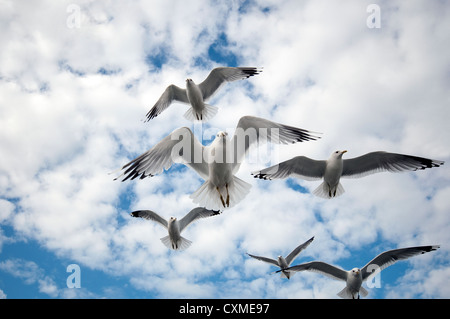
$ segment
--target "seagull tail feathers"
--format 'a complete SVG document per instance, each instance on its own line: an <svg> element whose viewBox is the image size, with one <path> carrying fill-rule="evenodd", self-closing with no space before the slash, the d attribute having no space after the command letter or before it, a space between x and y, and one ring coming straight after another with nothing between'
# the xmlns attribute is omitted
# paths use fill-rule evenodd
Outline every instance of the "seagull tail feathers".
<svg viewBox="0 0 450 319"><path fill-rule="evenodd" d="M188 248L192 243L191 241L181 236L180 237L177 241L171 241L170 237L169 235L162 238L161 239L162 243L168 248L174 250L184 250Z"/></svg>
<svg viewBox="0 0 450 319"><path fill-rule="evenodd" d="M342 298L345 299L359 299L359 295L363 296L361 297L365 297L368 295L368 291L363 287L361 286L358 293L353 294L349 288L347 287L343 288L337 295Z"/></svg>
<svg viewBox="0 0 450 319"><path fill-rule="evenodd" d="M214 117L217 113L218 111L218 107L207 104L205 104L205 106L201 114L198 113L191 107L185 112L184 117L188 120L193 122L196 121L201 121L205 122L209 120Z"/></svg>
<svg viewBox="0 0 450 319"><path fill-rule="evenodd" d="M323 198L328 199L342 195L345 191L343 187L340 182L336 187L330 189L329 185L325 182L322 182L313 192L313 194L319 197Z"/></svg>
<svg viewBox="0 0 450 319"><path fill-rule="evenodd" d="M340 298L347 299L353 299L353 295L352 294L348 288L349 287L345 287L337 294Z"/></svg>
<svg viewBox="0 0 450 319"><path fill-rule="evenodd" d="M360 287L360 291L359 292L362 297L366 297L368 295L368 291L363 287Z"/></svg>
<svg viewBox="0 0 450 319"><path fill-rule="evenodd" d="M286 271L281 271L281 278L285 278L290 279L295 273L296 272Z"/></svg>
<svg viewBox="0 0 450 319"><path fill-rule="evenodd" d="M225 186L220 187L219 190L208 180L204 182L200 188L193 193L190 197L193 201L195 203L208 209L215 210L222 210L225 208L229 208L240 202L249 193L251 186L250 184L235 176L234 175L232 181L229 183L228 188L229 201L227 205L227 191Z"/></svg>

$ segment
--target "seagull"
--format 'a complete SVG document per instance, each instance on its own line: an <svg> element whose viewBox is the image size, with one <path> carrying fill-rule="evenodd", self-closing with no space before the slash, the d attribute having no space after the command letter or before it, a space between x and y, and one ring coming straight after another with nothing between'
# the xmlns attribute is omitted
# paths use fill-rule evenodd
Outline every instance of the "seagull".
<svg viewBox="0 0 450 319"><path fill-rule="evenodd" d="M216 115L218 108L205 103L209 99L218 91L220 87L226 83L248 78L258 74L263 71L254 67L219 67L212 70L206 79L198 85L190 78L186 79L186 89L183 89L173 84L169 85L156 103L146 115L146 123L154 118L166 109L175 101L190 104L191 108L183 115L190 121L201 121L205 122Z"/></svg>
<svg viewBox="0 0 450 319"><path fill-rule="evenodd" d="M295 248L285 259L282 255L278 256L277 260L265 257L257 256L246 253L251 257L257 259L261 261L266 262L272 264L281 268L281 277L284 278L290 279L291 275L291 271L284 270L289 267L292 262L300 253L302 251L307 247L311 244L310 243L314 240L314 237L313 237L309 239L309 240Z"/></svg>
<svg viewBox="0 0 450 319"><path fill-rule="evenodd" d="M332 198L340 195L344 193L344 189L340 182L340 177L355 178L383 171L395 172L423 170L427 168L438 167L445 162L415 156L392 153L381 151L372 152L355 158L342 160L343 155L348 151L344 150L339 150L332 153L328 160L316 160L303 156L298 156L268 168L251 173L256 178L270 180L287 178L291 176L309 180L324 179L323 183L318 186L313 192L314 195L325 198Z"/></svg>
<svg viewBox="0 0 450 319"><path fill-rule="evenodd" d="M251 146L265 142L284 144L314 140L319 138L306 130L273 122L265 119L251 116L240 117L232 139L228 138L228 133L222 131L218 132L213 142L207 146L202 145L197 139L189 128L185 127L178 128L149 150L122 167L123 173L114 180L124 177L122 181L139 177L141 179L159 174L168 169L176 162L181 163L196 171L204 181L201 187L190 196L194 202L200 206L215 210L231 207L243 199L249 191L251 185L236 176L240 166Z"/></svg>
<svg viewBox="0 0 450 319"><path fill-rule="evenodd" d="M170 217L168 221L156 213L150 210L141 210L135 211L130 214L133 217L138 217L154 221L160 224L168 230L168 235L162 238L161 239L165 246L173 250L183 250L188 248L192 243L191 241L181 236L181 232L191 223L201 218L204 218L220 214L220 211L209 210L201 207L198 207L193 209L180 220L174 217Z"/></svg>
<svg viewBox="0 0 450 319"><path fill-rule="evenodd" d="M341 280L346 282L346 287L338 293L339 297L347 299L360 299L360 294L364 297L368 296L368 292L362 285L362 283L372 276L378 273L384 269L390 266L399 260L404 260L417 255L436 250L441 247L438 245L434 245L432 246L422 246L396 249L387 251L380 254L373 259L362 268L354 268L349 271L346 271L322 261L314 261L305 263L284 269L290 271L302 271L306 270L311 271L318 272L324 275L329 276L334 279ZM284 271L282 269L276 272Z"/></svg>

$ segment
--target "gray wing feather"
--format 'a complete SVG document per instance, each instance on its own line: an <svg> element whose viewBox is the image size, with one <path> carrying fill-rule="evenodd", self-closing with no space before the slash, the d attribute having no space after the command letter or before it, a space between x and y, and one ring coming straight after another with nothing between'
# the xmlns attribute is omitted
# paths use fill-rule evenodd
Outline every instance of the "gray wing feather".
<svg viewBox="0 0 450 319"><path fill-rule="evenodd" d="M282 179L287 178L291 176L301 178L307 180L314 180L321 179L324 175L325 170L326 166L326 161L320 160L314 160L304 156L298 156L291 159L265 169L251 173L256 178L264 179L268 180L275 179Z"/></svg>
<svg viewBox="0 0 450 319"><path fill-rule="evenodd" d="M260 256L256 256L251 254L246 253L251 257L261 261L272 264L279 267L278 261L270 258Z"/></svg>
<svg viewBox="0 0 450 319"><path fill-rule="evenodd" d="M314 133L304 129L281 124L261 118L252 116L245 116L240 118L231 142L234 149L234 163L237 165L241 163L251 146L256 144L269 142L279 144L288 144L319 139L320 137L313 135Z"/></svg>
<svg viewBox="0 0 450 319"><path fill-rule="evenodd" d="M199 84L199 87L203 95L203 99L206 100L212 97L217 90L225 83L239 80L247 78L251 76L259 74L261 71L254 67L220 67L212 70L208 76L204 81Z"/></svg>
<svg viewBox="0 0 450 319"><path fill-rule="evenodd" d="M444 162L415 156L378 151L376 152L372 152L356 158L343 160L343 168L342 177L359 177L383 171L396 172L422 170L427 168L438 167L444 164Z"/></svg>
<svg viewBox="0 0 450 319"><path fill-rule="evenodd" d="M202 178L207 179L208 173L208 164L202 159L203 150L203 146L195 137L191 130L187 127L183 127L175 130L163 139L151 149L129 162L121 168L124 172L115 179L125 176L122 181L129 179L134 179L138 177L141 179L159 174L168 169L176 162L180 162L194 169Z"/></svg>
<svg viewBox="0 0 450 319"><path fill-rule="evenodd" d="M292 271L305 271L305 270L309 271L318 272L322 274L330 277L334 279L346 281L347 279L347 271L341 269L327 263L319 261L313 261L311 262L305 263L298 265L286 268L285 270Z"/></svg>
<svg viewBox="0 0 450 319"><path fill-rule="evenodd" d="M212 216L220 214L220 211L214 210L210 210L202 207L198 207L193 209L179 221L180 231L180 232L190 224L198 219Z"/></svg>
<svg viewBox="0 0 450 319"><path fill-rule="evenodd" d="M310 245L311 243L314 239L314 237L313 237L309 239L309 240L295 248L285 259L287 264L290 265L295 258L300 254L300 252Z"/></svg>
<svg viewBox="0 0 450 319"><path fill-rule="evenodd" d="M176 101L184 103L189 103L187 95L186 90L179 87L175 85L169 85L155 104L146 115L146 122L152 119L157 116L166 109L168 108L173 101Z"/></svg>
<svg viewBox="0 0 450 319"><path fill-rule="evenodd" d="M390 266L399 260L404 260L414 256L428 252L433 251L439 248L441 246L436 245L432 246L422 246L396 249L387 251L380 254L373 259L362 268L362 279L365 280L371 276Z"/></svg>
<svg viewBox="0 0 450 319"><path fill-rule="evenodd" d="M160 224L167 229L168 228L168 224L167 220L166 220L156 213L152 211L148 210L138 210L140 211L135 211L130 214L131 216L136 217L143 218L145 219L154 221Z"/></svg>

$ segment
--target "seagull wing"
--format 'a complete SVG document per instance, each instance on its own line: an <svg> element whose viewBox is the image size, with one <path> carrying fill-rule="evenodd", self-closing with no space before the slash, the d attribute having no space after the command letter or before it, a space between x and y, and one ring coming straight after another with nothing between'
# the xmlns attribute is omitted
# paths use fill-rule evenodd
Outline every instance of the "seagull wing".
<svg viewBox="0 0 450 319"><path fill-rule="evenodd" d="M259 256L252 255L247 253L250 257L254 258L261 261L272 264L278 267L279 267L278 261L270 258Z"/></svg>
<svg viewBox="0 0 450 319"><path fill-rule="evenodd" d="M162 172L168 169L176 162L182 163L195 170L203 179L207 179L209 174L207 162L203 160L203 146L195 137L190 129L185 126L174 131L149 150L128 163L121 168L125 172L115 179L125 176L122 181L139 177L142 179L149 176L153 176Z"/></svg>
<svg viewBox="0 0 450 319"><path fill-rule="evenodd" d="M175 101L186 103L190 103L187 96L186 90L179 87L175 85L169 85L159 99L146 115L146 122L147 122L157 116L162 112L169 107L172 102Z"/></svg>
<svg viewBox="0 0 450 319"><path fill-rule="evenodd" d="M231 146L234 150L234 162L235 167L240 165L251 146L256 144L269 142L279 144L289 144L299 142L315 140L321 137L315 136L308 130L281 124L261 118L252 116L245 116L240 118L233 137L231 140Z"/></svg>
<svg viewBox="0 0 450 319"><path fill-rule="evenodd" d="M300 254L300 252L310 245L311 243L314 239L314 237L313 237L309 239L309 240L295 248L285 259L287 264L290 265L295 258Z"/></svg>
<svg viewBox="0 0 450 319"><path fill-rule="evenodd" d="M212 216L220 214L220 211L216 210L210 210L202 207L198 207L193 209L179 221L180 231L180 232L190 224L198 219Z"/></svg>
<svg viewBox="0 0 450 319"><path fill-rule="evenodd" d="M135 211L130 214L132 217L136 217L143 218L145 219L154 221L160 224L167 229L168 229L168 224L167 220L166 220L156 213L152 211L148 210L138 210L140 211Z"/></svg>
<svg viewBox="0 0 450 319"><path fill-rule="evenodd" d="M376 152L372 152L355 158L343 160L343 168L342 177L360 177L378 172L385 171L394 172L422 170L427 168L438 167L444 164L444 162L420 157L400 154L378 151Z"/></svg>
<svg viewBox="0 0 450 319"><path fill-rule="evenodd" d="M439 248L441 246L436 245L432 246L422 246L396 249L387 251L380 254L373 259L362 268L361 272L363 281L373 275L390 266L399 260L404 260L414 256L428 252L433 251Z"/></svg>
<svg viewBox="0 0 450 319"><path fill-rule="evenodd" d="M346 281L347 279L347 271L343 270L339 268L324 262L318 261L313 261L311 262L305 263L298 265L286 268L285 270L292 271L306 271L304 270L310 271L317 272L332 278L334 279Z"/></svg>
<svg viewBox="0 0 450 319"><path fill-rule="evenodd" d="M220 67L212 70L208 76L204 81L199 84L199 87L203 95L203 99L206 100L210 98L221 86L227 82L235 81L247 78L254 75L259 74L261 71L254 67Z"/></svg>
<svg viewBox="0 0 450 319"><path fill-rule="evenodd" d="M304 156L298 156L288 160L275 165L256 172L252 172L252 175L256 178L264 179L268 180L275 179L283 179L292 176L300 178L307 180L314 180L321 179L324 175L325 170L326 166L326 161L322 160L314 160Z"/></svg>

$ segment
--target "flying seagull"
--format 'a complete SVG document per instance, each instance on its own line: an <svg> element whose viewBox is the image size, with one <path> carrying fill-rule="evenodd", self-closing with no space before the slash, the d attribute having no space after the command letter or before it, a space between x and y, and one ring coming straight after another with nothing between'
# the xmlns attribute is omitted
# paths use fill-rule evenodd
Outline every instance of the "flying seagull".
<svg viewBox="0 0 450 319"><path fill-rule="evenodd" d="M138 217L154 221L160 224L168 230L168 235L160 239L168 249L178 250L183 250L188 248L192 243L191 241L181 236L181 232L190 224L195 221L201 218L204 218L220 214L220 211L215 211L206 209L201 207L198 207L193 209L187 214L179 220L175 217L171 217L168 221L156 213L150 210L141 210L132 212L130 216Z"/></svg>
<svg viewBox="0 0 450 319"><path fill-rule="evenodd" d="M427 168L438 167L445 163L442 161L429 159L415 156L392 153L381 151L372 152L352 159L342 159L343 154L347 152L347 150L333 152L328 160L316 160L303 156L298 156L265 169L251 173L256 178L269 180L276 179L283 179L291 176L307 180L314 180L321 179L325 180L312 192L317 196L325 198L330 198L338 196L344 193L344 189L340 183L340 177L355 178L383 171L395 172L423 170Z"/></svg>
<svg viewBox="0 0 450 319"><path fill-rule="evenodd" d="M220 87L226 83L248 78L263 72L259 69L254 67L219 67L212 70L206 79L198 85L189 77L186 81L186 89L181 88L173 84L169 85L156 103L146 115L146 122L157 116L171 105L175 101L190 104L191 108L183 115L190 121L206 121L215 116L219 108L204 103L209 99L218 91Z"/></svg>
<svg viewBox="0 0 450 319"><path fill-rule="evenodd" d="M329 276L334 279L341 280L346 282L346 287L338 293L339 297L347 299L355 299L360 297L360 293L364 297L368 295L368 291L362 286L362 283L372 276L378 273L384 269L390 266L399 260L404 260L417 255L436 250L441 246L437 245L434 245L432 246L424 246L396 249L387 251L380 254L373 259L362 268L354 268L349 271L346 271L324 262L318 261L314 261L305 263L284 269L290 271L304 271L306 270L320 273ZM282 270L276 272L284 271Z"/></svg>
<svg viewBox="0 0 450 319"><path fill-rule="evenodd" d="M175 130L149 150L122 167L123 173L115 179L124 177L122 181L130 179L150 177L162 173L164 169L168 169L176 162L184 164L197 172L205 181L201 187L191 195L193 201L203 207L215 210L231 207L244 198L252 185L235 176L250 147L265 142L284 144L314 140L318 138L306 130L273 122L265 119L251 116L244 116L239 120L233 136L230 140L225 132L218 132L213 142L207 146L202 145L197 139L189 128L183 127Z"/></svg>
<svg viewBox="0 0 450 319"><path fill-rule="evenodd" d="M285 259L282 255L278 256L277 260L265 257L257 256L250 254L246 253L251 257L257 259L264 262L272 264L281 268L281 278L286 277L284 278L290 279L291 275L291 272L284 269L288 268L293 261L300 253L302 251L307 247L311 244L310 243L314 240L314 237L313 237L309 239L309 240L295 248Z"/></svg>

